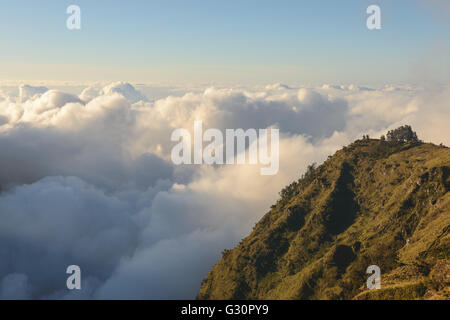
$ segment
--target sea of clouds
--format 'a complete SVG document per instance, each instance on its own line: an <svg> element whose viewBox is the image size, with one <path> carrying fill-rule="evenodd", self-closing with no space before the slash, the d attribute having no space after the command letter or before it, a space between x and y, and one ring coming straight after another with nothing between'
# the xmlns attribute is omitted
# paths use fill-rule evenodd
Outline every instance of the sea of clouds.
<svg viewBox="0 0 450 320"><path fill-rule="evenodd" d="M88 299L158 299L195 298L203 278L220 257L222 250L234 247L278 198L278 191L300 176L311 162L320 163L340 148L365 134L378 138L388 130L409 123L422 140L450 145L450 87L423 88L411 86L360 87L352 85L325 85L318 87L303 87L281 84L256 87L163 88L118 82L105 85L94 85L65 91L44 85L0 86L0 298L67 299L83 298ZM280 129L280 170L276 176L260 176L259 165L187 166L174 166L169 157L175 143L170 141L172 130L182 127L192 132L194 120L202 120L205 129L261 128L276 127ZM70 291L66 288L66 267L75 264L82 269L82 289Z"/></svg>

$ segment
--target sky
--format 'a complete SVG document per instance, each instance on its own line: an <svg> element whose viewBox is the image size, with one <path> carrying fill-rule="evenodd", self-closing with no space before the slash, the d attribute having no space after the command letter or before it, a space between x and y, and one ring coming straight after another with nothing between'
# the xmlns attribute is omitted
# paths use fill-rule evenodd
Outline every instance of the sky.
<svg viewBox="0 0 450 320"><path fill-rule="evenodd" d="M420 0L383 1L379 0L319 1L268 1L264 0L228 1L188 1L174 0L162 1L132 0L128 1L84 0L61 1L51 0L36 1L24 0L9 1L1 0L0 21L0 80L116 81L187 83L269 83L278 82L301 83L355 83L359 84L418 83L426 81L449 82L450 8L445 0L424 1ZM382 29L369 31L366 26L366 7L375 3L381 7ZM66 25L66 7L76 3L81 9L81 30L67 30Z"/></svg>

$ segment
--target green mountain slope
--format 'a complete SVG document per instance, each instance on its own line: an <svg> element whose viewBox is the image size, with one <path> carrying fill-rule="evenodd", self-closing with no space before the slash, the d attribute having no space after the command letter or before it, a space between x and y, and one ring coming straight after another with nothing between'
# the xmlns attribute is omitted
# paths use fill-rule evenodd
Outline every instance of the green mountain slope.
<svg viewBox="0 0 450 320"><path fill-rule="evenodd" d="M339 151L317 168L312 167L304 177L281 191L281 198L256 225L252 233L232 250L225 250L221 259L203 281L198 295L199 299L411 299L419 298L434 299L450 299L449 283L450 279L450 176L450 149L434 145L415 142L403 143L364 139L355 142ZM366 290L367 270L368 265L378 265L381 269L381 290Z"/></svg>

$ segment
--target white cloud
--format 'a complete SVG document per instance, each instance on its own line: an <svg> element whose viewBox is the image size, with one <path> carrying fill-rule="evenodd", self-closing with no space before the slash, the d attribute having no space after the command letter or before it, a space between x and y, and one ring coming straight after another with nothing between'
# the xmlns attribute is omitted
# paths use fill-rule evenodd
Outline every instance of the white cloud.
<svg viewBox="0 0 450 320"><path fill-rule="evenodd" d="M90 101L99 95L99 89L94 87L88 87L84 89L83 90L79 96L79 97L82 101L86 103Z"/></svg>
<svg viewBox="0 0 450 320"><path fill-rule="evenodd" d="M105 86L101 92L101 94L105 95L109 95L113 93L118 93L122 95L129 101L133 103L140 101L145 101L146 99L145 97L130 84L125 82L117 82L109 85Z"/></svg>
<svg viewBox="0 0 450 320"><path fill-rule="evenodd" d="M178 96L168 96L151 102L129 84L115 83L102 88L89 86L77 96L55 90L22 88L24 100L8 96L0 102L0 221L0 297L5 298L194 298L202 278L219 257L223 249L233 247L251 228L276 200L280 189L299 177L309 163L324 161L328 155L364 134L379 136L388 129L401 124L412 124L424 140L449 144L449 87L429 92L418 88L390 86L379 88L348 86L330 86L296 89L290 86L277 85L266 88L208 88ZM194 120L203 120L204 126L222 129L279 127L280 131L280 172L273 176L261 176L257 165L217 166L174 166L170 160L172 130L182 127L192 131ZM69 292L65 287L65 268L72 264L81 265L84 283L82 292Z"/></svg>
<svg viewBox="0 0 450 320"><path fill-rule="evenodd" d="M23 102L30 98L31 98L36 95L39 94L45 93L48 89L47 87L41 86L36 86L26 85L24 84L19 87L19 101Z"/></svg>

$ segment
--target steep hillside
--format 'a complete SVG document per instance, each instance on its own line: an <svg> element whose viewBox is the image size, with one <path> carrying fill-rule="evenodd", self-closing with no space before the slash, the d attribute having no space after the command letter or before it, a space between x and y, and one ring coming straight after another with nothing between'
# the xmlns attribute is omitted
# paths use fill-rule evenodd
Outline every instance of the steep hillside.
<svg viewBox="0 0 450 320"><path fill-rule="evenodd" d="M419 298L434 299L450 299L449 281L450 275L450 192L450 149L430 144L415 142L402 143L368 139L355 142L339 151L317 168L311 167L304 177L282 190L280 199L256 225L252 233L232 250L224 250L222 258L214 267L203 281L197 298L202 299L411 299ZM378 265L381 269L381 290L366 290L366 281L369 276L365 269L370 265Z"/></svg>

